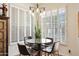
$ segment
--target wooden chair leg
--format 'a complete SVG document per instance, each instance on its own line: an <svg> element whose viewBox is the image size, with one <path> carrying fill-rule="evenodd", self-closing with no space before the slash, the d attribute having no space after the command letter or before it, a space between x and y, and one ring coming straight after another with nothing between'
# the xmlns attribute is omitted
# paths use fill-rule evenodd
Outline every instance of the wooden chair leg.
<svg viewBox="0 0 79 59"><path fill-rule="evenodd" d="M50 54L51 53L48 53L48 57Z"/></svg>
<svg viewBox="0 0 79 59"><path fill-rule="evenodd" d="M21 54L18 55L21 56Z"/></svg>
<svg viewBox="0 0 79 59"><path fill-rule="evenodd" d="M41 53L43 54L41 55L46 56L46 53L44 52Z"/></svg>
<svg viewBox="0 0 79 59"><path fill-rule="evenodd" d="M45 52L45 56L48 56L48 53Z"/></svg>
<svg viewBox="0 0 79 59"><path fill-rule="evenodd" d="M51 55L52 57L52 52Z"/></svg>
<svg viewBox="0 0 79 59"><path fill-rule="evenodd" d="M59 56L59 51L54 51L54 53L53 53L55 56Z"/></svg>
<svg viewBox="0 0 79 59"><path fill-rule="evenodd" d="M47 56L47 53L45 51L45 56Z"/></svg>

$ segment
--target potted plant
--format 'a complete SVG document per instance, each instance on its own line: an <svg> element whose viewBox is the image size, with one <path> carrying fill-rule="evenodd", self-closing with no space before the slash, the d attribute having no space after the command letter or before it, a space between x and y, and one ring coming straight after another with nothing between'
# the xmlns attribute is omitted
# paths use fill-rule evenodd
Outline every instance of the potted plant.
<svg viewBox="0 0 79 59"><path fill-rule="evenodd" d="M40 42L41 40L41 29L39 24L37 20L37 23L35 27L35 40L36 42Z"/></svg>

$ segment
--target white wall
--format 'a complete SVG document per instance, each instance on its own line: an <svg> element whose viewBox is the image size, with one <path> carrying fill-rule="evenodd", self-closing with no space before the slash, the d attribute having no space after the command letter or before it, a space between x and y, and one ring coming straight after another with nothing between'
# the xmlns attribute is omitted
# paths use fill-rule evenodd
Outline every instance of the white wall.
<svg viewBox="0 0 79 59"><path fill-rule="evenodd" d="M71 55L73 55L77 56L78 55L79 57L79 45L78 32L78 22L79 24L78 20L78 16L79 8L79 4L68 4L68 46L71 51Z"/></svg>

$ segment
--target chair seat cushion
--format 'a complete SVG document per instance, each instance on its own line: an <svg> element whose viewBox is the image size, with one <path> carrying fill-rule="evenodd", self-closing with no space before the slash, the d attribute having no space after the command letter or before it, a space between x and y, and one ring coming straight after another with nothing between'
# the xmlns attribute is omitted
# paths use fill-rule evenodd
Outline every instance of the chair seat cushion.
<svg viewBox="0 0 79 59"><path fill-rule="evenodd" d="M43 51L50 52L51 52L52 48L52 46L50 46L45 48L44 47Z"/></svg>

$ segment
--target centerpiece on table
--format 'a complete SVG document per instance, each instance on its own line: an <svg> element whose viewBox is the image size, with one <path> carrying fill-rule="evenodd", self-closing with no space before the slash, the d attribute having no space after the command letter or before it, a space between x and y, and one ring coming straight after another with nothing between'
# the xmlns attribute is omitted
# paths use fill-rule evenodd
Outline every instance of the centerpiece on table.
<svg viewBox="0 0 79 59"><path fill-rule="evenodd" d="M41 41L41 28L39 22L37 21L35 28L35 41L36 43L40 43Z"/></svg>

